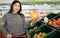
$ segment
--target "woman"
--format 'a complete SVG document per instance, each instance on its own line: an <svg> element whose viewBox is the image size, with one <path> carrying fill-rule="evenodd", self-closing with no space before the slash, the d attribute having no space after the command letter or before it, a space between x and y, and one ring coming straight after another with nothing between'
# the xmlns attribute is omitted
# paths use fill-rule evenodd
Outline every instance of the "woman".
<svg viewBox="0 0 60 38"><path fill-rule="evenodd" d="M29 24L26 23L24 17L24 16L21 12L22 8L21 10L21 5L20 1L13 1L11 5L11 7L8 13L4 15L3 19L4 23L2 26L3 37L4 36L8 36L6 37L11 38L13 36L25 35L28 27L29 27Z"/></svg>

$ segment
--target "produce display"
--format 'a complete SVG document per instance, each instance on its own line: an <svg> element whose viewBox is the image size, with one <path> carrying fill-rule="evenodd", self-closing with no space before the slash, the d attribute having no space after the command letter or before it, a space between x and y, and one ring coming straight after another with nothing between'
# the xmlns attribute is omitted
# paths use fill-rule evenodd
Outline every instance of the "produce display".
<svg viewBox="0 0 60 38"><path fill-rule="evenodd" d="M60 36L59 37L60 33L60 27L59 29L60 26L60 15L58 14L54 14L52 13L46 16L48 18L48 22L46 23L42 21L44 21L44 17L35 23L31 25L34 25L28 29L29 33L31 37L32 38L57 38L58 37L59 38ZM56 29L57 27L58 29Z"/></svg>
<svg viewBox="0 0 60 38"><path fill-rule="evenodd" d="M41 32L38 34L34 34L33 38L42 38L46 36L47 34L43 32L42 34Z"/></svg>
<svg viewBox="0 0 60 38"><path fill-rule="evenodd" d="M46 36L46 35L52 31L53 31L53 29L45 25L41 25L43 26L35 27L34 28L29 30L29 32L32 38L39 38L37 37L42 38Z"/></svg>
<svg viewBox="0 0 60 38"><path fill-rule="evenodd" d="M40 25L39 21L40 22L39 20L38 22L37 22L34 24L32 24L36 26L34 26L29 28L29 30L28 30L32 38L38 38L39 37L42 38L46 36L42 36L45 34L46 33L47 34L52 31L54 30L46 25L48 24L44 25L43 26L44 23ZM42 34L43 35L41 36L38 35L40 35ZM37 36L37 37L35 36L36 34ZM41 21L41 23L42 23L42 22Z"/></svg>
<svg viewBox="0 0 60 38"><path fill-rule="evenodd" d="M50 20L48 24L56 28L58 28L60 25L60 18L56 19Z"/></svg>

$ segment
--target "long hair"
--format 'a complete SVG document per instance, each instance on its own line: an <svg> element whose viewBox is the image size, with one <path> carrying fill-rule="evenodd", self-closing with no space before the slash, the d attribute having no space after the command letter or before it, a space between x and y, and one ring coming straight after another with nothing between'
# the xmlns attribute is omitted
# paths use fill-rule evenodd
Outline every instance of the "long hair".
<svg viewBox="0 0 60 38"><path fill-rule="evenodd" d="M21 13L22 9L21 5L20 1L16 0L12 2L10 9L8 13L12 13L13 11L13 5L17 3L19 3L20 5L20 10L16 13L18 14L22 17L23 17L25 16Z"/></svg>

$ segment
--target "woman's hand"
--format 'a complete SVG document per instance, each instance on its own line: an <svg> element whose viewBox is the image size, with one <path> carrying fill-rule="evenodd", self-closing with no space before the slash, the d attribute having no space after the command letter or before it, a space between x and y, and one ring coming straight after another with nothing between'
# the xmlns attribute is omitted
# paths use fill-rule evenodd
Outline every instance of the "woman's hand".
<svg viewBox="0 0 60 38"><path fill-rule="evenodd" d="M12 38L12 35L11 34L7 34L7 38Z"/></svg>

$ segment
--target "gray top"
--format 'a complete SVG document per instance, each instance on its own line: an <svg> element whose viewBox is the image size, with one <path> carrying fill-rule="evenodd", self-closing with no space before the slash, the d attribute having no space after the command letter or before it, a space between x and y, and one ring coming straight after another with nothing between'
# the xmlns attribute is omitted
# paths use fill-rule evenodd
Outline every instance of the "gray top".
<svg viewBox="0 0 60 38"><path fill-rule="evenodd" d="M28 26L29 28L29 23L26 23L24 17L23 19L20 15L16 14L14 14L10 13L12 14L8 13L4 15L3 20L4 24L2 25L1 26L2 31L3 35L4 36L8 34L17 35L24 34L27 30Z"/></svg>

